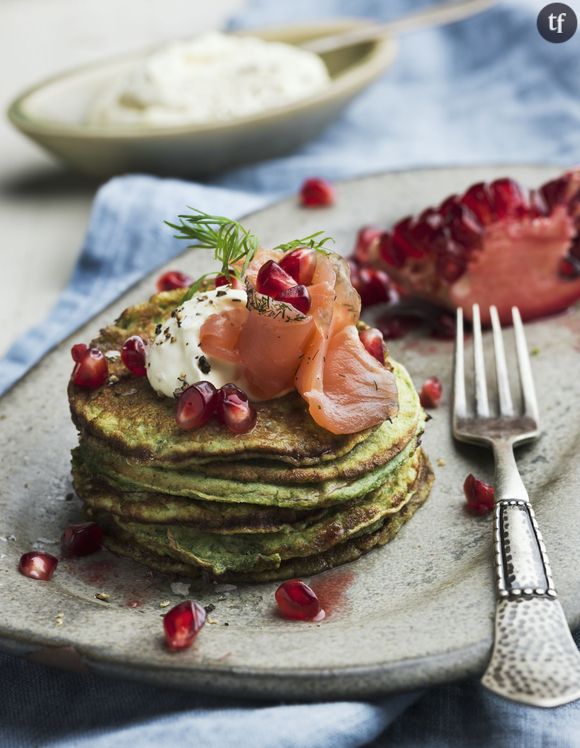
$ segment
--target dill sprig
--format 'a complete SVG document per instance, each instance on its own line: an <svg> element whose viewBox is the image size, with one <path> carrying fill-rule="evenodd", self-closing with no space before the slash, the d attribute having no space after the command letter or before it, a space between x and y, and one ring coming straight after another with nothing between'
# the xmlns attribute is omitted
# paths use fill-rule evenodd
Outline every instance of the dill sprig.
<svg viewBox="0 0 580 748"><path fill-rule="evenodd" d="M188 300L201 288L209 277L222 274L229 279L232 274L239 278L244 276L259 246L259 239L239 222L226 217L210 215L198 209L190 208L194 213L178 215L179 223L164 222L176 231L175 238L191 241L187 248L205 248L213 250L215 259L221 264L221 270L214 273L208 273L202 276L191 286L184 299ZM326 254L330 251L324 246L329 242L335 242L332 238L324 235L324 231L319 231L305 237L280 244L273 248L286 252L301 247L307 247Z"/></svg>

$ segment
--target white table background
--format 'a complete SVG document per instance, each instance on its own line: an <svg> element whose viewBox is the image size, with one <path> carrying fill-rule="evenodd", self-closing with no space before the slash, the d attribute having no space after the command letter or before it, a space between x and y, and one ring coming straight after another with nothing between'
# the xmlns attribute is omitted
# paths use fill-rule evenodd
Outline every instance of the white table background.
<svg viewBox="0 0 580 748"><path fill-rule="evenodd" d="M0 119L0 357L13 339L32 325L42 321L70 276L87 224L90 206L98 184L70 173L13 128L4 117ZM4 111L11 99L25 87L66 68L221 25L229 15L244 4L241 0L59 0L0 0L0 106Z"/></svg>

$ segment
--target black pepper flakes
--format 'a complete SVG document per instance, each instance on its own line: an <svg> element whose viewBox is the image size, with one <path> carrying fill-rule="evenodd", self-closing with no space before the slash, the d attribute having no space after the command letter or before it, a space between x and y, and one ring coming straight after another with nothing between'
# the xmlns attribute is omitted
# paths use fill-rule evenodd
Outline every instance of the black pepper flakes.
<svg viewBox="0 0 580 748"><path fill-rule="evenodd" d="M208 361L206 357L202 355L203 356L200 356L198 361L198 365L203 374L209 374L211 371L211 366Z"/></svg>

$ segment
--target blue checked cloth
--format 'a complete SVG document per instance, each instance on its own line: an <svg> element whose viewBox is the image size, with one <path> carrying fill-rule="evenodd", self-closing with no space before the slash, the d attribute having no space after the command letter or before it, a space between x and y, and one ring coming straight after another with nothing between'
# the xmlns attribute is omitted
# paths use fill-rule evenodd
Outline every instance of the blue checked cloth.
<svg viewBox="0 0 580 748"><path fill-rule="evenodd" d="M0 366L0 393L9 387L48 350L119 295L136 280L181 251L161 221L178 213L187 204L236 217L297 189L305 176L318 175L333 179L385 169L435 165L511 162L572 164L580 160L580 114L579 35L563 45L549 44L537 34L535 17L543 3L521 1L502 4L479 18L443 29L424 31L403 39L395 66L359 99L322 137L291 156L234 171L204 186L134 175L115 179L103 186L96 197L89 229L73 277L47 320L15 342ZM483 691L475 681L365 702L354 701L308 705L253 704L107 680L94 676L63 673L0 655L0 746L166 746L314 748L362 746L433 746L575 747L580 745L580 704L544 711L511 704ZM416 0L295 0L291 3L252 0L234 24L247 26L345 15L387 20L422 4ZM191 20L195 19L195 4L190 3Z"/></svg>

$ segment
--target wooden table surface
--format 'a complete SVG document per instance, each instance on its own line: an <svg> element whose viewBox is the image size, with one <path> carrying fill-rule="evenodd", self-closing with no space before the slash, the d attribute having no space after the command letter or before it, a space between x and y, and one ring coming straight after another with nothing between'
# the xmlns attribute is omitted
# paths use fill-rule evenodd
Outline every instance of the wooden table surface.
<svg viewBox="0 0 580 748"><path fill-rule="evenodd" d="M13 339L31 326L41 322L68 281L86 229L91 203L98 184L70 173L13 128L4 116L0 121L0 357L6 351ZM0 106L5 110L10 100L25 87L66 68L184 35L190 30L192 34L221 25L228 16L242 5L242 0L214 0L210 3L188 0L3 0L0 4Z"/></svg>

